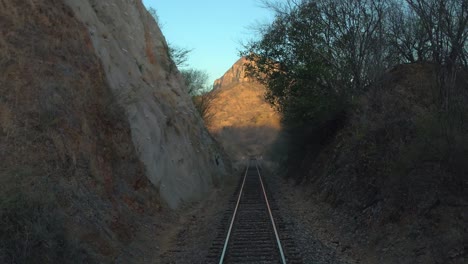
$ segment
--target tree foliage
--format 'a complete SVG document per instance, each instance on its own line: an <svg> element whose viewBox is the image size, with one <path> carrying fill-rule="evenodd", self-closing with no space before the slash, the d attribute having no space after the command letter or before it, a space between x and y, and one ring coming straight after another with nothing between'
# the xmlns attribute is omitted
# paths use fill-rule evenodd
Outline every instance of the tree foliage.
<svg viewBox="0 0 468 264"><path fill-rule="evenodd" d="M201 70L190 68L191 69L187 69L181 70L181 74L184 80L186 88L188 93L193 96L201 94L206 92L209 90L208 81L209 76L207 72Z"/></svg>
<svg viewBox="0 0 468 264"><path fill-rule="evenodd" d="M447 76L452 76L460 65L467 66L468 10L468 2L460 0L325 0L292 0L277 2L266 0L264 5L274 11L276 19L270 24L259 27L260 38L247 44L242 54L252 62L247 67L249 73L269 88L266 97L283 115L285 123L302 124L310 122L319 123L332 118L346 108L355 96L362 94L388 68L399 63L423 61L430 61L440 66L440 93L442 97L450 94Z"/></svg>

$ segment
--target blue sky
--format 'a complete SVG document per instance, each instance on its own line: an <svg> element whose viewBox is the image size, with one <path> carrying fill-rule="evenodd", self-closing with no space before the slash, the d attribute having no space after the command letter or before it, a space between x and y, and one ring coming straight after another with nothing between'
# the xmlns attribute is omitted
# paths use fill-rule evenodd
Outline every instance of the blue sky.
<svg viewBox="0 0 468 264"><path fill-rule="evenodd" d="M162 27L162 31L169 43L179 47L194 49L190 54L188 63L189 67L207 71L210 76L210 84L225 73L239 57L238 51L241 47L240 42L245 41L254 37L253 33L247 28L257 22L268 22L271 18L271 14L268 10L261 8L258 0L165 0L161 1L155 0L142 0L147 8L152 7L157 10Z"/></svg>

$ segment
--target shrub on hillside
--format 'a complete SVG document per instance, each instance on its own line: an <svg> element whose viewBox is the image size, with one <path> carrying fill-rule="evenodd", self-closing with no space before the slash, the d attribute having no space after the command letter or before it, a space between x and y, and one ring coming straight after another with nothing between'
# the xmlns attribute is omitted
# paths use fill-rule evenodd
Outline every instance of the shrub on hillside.
<svg viewBox="0 0 468 264"><path fill-rule="evenodd" d="M82 263L86 257L86 252L66 236L65 225L65 221L57 207L57 204L48 192L40 192L36 189L31 191L31 186L24 186L20 187L16 185L17 188L5 190L5 185L0 192L0 263ZM9 186L16 186L12 182Z"/></svg>

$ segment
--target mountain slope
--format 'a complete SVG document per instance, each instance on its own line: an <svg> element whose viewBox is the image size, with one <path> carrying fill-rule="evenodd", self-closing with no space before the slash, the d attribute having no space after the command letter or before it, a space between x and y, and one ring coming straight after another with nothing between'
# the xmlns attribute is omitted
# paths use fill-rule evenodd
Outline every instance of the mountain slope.
<svg viewBox="0 0 468 264"><path fill-rule="evenodd" d="M245 68L244 64L247 62L245 58L241 58L219 79L215 80L213 92L214 98L210 107L211 121L209 127L210 131L232 157L240 159L249 155L256 155L260 156L265 154L271 145L276 139L280 129L280 118L278 114L264 98L265 87L245 76Z"/></svg>
<svg viewBox="0 0 468 264"><path fill-rule="evenodd" d="M164 223L163 213L184 203L200 200L206 196L222 181L227 169L216 145L207 132L184 89L178 70L168 56L167 45L158 27L140 1L105 1L20 0L16 1L0 1L0 254L0 263L142 263L154 258L159 248L158 236Z"/></svg>
<svg viewBox="0 0 468 264"><path fill-rule="evenodd" d="M216 165L215 160L220 155L195 110L192 101L185 91L181 77L173 62L169 59L167 44L160 30L140 0L130 3L126 1L119 1L111 3L96 0L82 1L65 0L80 21L85 24L90 35L91 43L103 66L109 86L119 102L124 107L132 132L132 139L145 166L148 178L160 189L161 195L173 208L178 206L180 202L201 198L203 194L208 192L213 183L220 181L222 176L226 174L222 161Z"/></svg>

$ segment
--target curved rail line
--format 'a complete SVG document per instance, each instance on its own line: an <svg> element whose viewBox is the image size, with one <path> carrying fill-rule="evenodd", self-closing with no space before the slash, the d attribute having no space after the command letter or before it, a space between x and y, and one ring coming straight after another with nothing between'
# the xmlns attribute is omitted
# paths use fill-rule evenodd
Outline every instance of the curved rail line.
<svg viewBox="0 0 468 264"><path fill-rule="evenodd" d="M260 171L257 159L250 159L242 180L233 212L230 218L230 224L222 244L222 250L219 256L219 264L228 263L288 263L301 263L295 255L290 255L290 262L284 251L277 225L274 219L267 193ZM292 247L290 242L287 246Z"/></svg>

